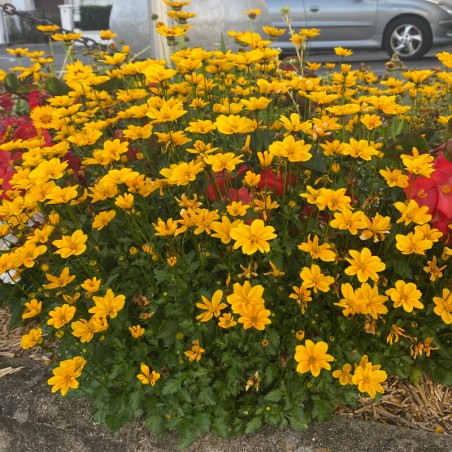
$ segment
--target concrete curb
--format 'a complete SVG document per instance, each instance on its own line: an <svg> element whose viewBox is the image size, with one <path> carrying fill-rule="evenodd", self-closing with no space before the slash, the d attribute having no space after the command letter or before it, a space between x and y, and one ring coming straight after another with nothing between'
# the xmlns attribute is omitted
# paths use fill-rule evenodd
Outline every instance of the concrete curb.
<svg viewBox="0 0 452 452"><path fill-rule="evenodd" d="M178 435L170 434L161 439L149 433L143 424L136 422L127 425L115 434L111 434L106 428L95 424L91 415L89 403L67 399L52 394L46 381L50 373L48 368L36 361L0 357L0 369L7 367L24 367L20 371L0 378L0 452L163 452L177 451ZM189 448L188 452L265 452L270 451L305 452L449 452L452 448L452 437L358 420L342 416L336 416L331 421L312 425L306 432L295 432L288 429L281 430L267 427L254 434L243 436L227 441L209 435L197 441Z"/></svg>

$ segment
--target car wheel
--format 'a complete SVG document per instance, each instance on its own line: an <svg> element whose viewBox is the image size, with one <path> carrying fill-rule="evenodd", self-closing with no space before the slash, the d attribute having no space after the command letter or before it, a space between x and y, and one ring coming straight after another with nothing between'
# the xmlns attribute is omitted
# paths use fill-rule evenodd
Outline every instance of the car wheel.
<svg viewBox="0 0 452 452"><path fill-rule="evenodd" d="M392 58L395 52L403 60L417 60L430 50L432 43L432 34L428 24L421 19L407 16L408 17L402 17L390 23L387 27L384 34L383 44L384 48Z"/></svg>

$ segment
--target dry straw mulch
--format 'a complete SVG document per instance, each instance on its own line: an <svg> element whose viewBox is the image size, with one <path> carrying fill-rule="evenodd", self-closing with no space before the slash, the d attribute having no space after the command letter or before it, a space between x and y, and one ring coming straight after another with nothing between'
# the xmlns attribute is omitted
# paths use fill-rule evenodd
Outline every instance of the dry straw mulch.
<svg viewBox="0 0 452 452"><path fill-rule="evenodd" d="M424 374L419 384L412 384L408 381L391 376L384 384L385 393L377 405L372 399L361 397L359 407L342 407L337 411L341 415L355 417L365 420L371 420L383 423L424 430L441 434L452 435L452 387L447 387L434 383ZM20 346L21 336L34 326L28 325L20 325L8 332L9 314L7 309L0 308L0 356L29 358L47 363L53 358L38 347L28 350L22 350ZM0 377L21 371L22 367L7 367L0 370Z"/></svg>

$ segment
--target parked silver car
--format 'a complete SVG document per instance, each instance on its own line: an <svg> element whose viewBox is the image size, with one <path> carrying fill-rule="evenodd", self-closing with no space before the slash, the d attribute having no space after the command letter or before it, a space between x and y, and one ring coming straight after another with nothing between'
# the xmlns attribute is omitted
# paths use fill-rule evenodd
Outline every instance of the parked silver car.
<svg viewBox="0 0 452 452"><path fill-rule="evenodd" d="M431 49L432 45L443 45L452 44L452 0L267 0L272 26L280 28L286 27L281 14L281 8L286 7L290 9L289 15L294 29L298 32L300 28L317 28L321 31L320 35L312 39L310 48L332 48L338 46L349 48L384 48L391 57L395 52L404 60L418 59ZM285 50L293 48L287 31L275 44Z"/></svg>

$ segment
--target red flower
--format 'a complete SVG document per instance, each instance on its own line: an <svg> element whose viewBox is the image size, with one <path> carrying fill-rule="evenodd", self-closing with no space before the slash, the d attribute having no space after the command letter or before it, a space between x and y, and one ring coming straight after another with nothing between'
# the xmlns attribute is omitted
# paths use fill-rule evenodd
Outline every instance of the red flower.
<svg viewBox="0 0 452 452"><path fill-rule="evenodd" d="M448 226L452 221L452 162L445 158L441 151L439 152L434 162L433 166L435 169L430 178L422 177L412 178L409 186L404 189L409 199L413 199L421 206L427 206L432 217L431 224L436 228L443 232L446 243L449 243L452 238L452 234Z"/></svg>

